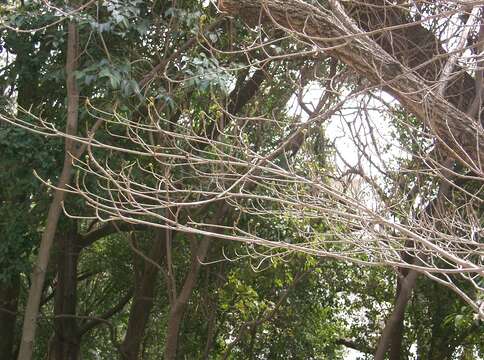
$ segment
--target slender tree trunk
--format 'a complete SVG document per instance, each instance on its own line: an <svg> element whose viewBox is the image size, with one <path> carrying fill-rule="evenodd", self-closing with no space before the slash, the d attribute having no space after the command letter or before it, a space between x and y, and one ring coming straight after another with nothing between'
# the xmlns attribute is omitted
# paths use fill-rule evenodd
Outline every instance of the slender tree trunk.
<svg viewBox="0 0 484 360"><path fill-rule="evenodd" d="M136 288L135 297L130 312L130 318L126 335L121 347L122 359L137 359L144 332L153 303L155 281L158 275L158 268L146 262L144 272L141 276L141 286ZM200 263L195 260L189 273L179 297L175 301L176 293L175 283L170 261L166 261L169 295L173 302L169 317L167 332L167 340L165 350L165 359L176 355L179 327L190 295L195 285ZM229 97L228 110L229 114L237 114L254 97L266 76L264 70L258 70L245 82L245 75L238 80L238 85L231 93ZM167 244L167 259L171 259L171 251L170 240L166 236L164 240L156 241L152 250L152 259L159 264L163 251L163 244ZM204 251L203 258L204 258L209 245L202 242L198 249ZM214 128L208 128L207 133L215 137ZM227 124L223 123L218 125L222 128ZM195 271L193 277L191 271Z"/></svg>
<svg viewBox="0 0 484 360"><path fill-rule="evenodd" d="M75 318L77 305L77 269L79 257L82 248L79 244L77 236L77 231L71 231L64 235L58 237L59 250L57 264L58 264L54 311L55 316L54 325L55 332L53 340L53 352L55 360L76 360L79 358L80 346L80 337L78 327L77 319Z"/></svg>
<svg viewBox="0 0 484 360"><path fill-rule="evenodd" d="M405 309L416 283L419 273L414 270L403 269L402 273L404 277L397 280L397 295L394 309L384 328L376 351L375 360L382 359L390 346L390 360L398 360L401 358L404 327L404 321ZM452 189L450 182L452 175L446 171L442 175L449 181L441 181L437 195L426 207L421 216L429 216L433 218L445 219L445 202L450 196ZM447 169L452 169L454 165L454 161L450 158L439 159L443 167ZM417 261L412 254L404 253L403 256L404 262L411 264Z"/></svg>
<svg viewBox="0 0 484 360"><path fill-rule="evenodd" d="M210 243L210 239L204 239L199 244L193 256L190 270L185 279L182 289L176 299L170 311L168 321L164 354L164 360L174 360L176 357L178 342L180 325L187 306L188 301L195 286L201 265L201 261L205 259Z"/></svg>
<svg viewBox="0 0 484 360"><path fill-rule="evenodd" d="M135 274L136 284L134 296L131 307L129 319L126 334L120 349L122 359L129 360L136 360L140 358L140 351L145 331L154 302L156 286L156 282L160 269L151 262L145 261L143 270L140 275ZM163 250L166 241L165 230L157 231L157 235L150 250L149 258L156 263L160 263L162 258Z"/></svg>
<svg viewBox="0 0 484 360"><path fill-rule="evenodd" d="M185 312L186 304L180 304L175 306L170 310L169 317L166 335L166 341L164 353L164 360L174 360L176 357L178 342L179 333L182 319Z"/></svg>
<svg viewBox="0 0 484 360"><path fill-rule="evenodd" d="M166 339L164 355L164 360L170 360L175 359L177 350L179 333L181 323L186 307L187 303L195 285L200 268L200 262L205 259L210 243L210 239L205 239L199 244L192 261L191 269L186 278L179 296L173 296L167 327ZM237 114L256 94L266 76L265 72L261 70L257 70L244 84L245 75L238 79L236 87L231 93L229 97L228 112L233 115ZM171 265L167 263L168 273L168 289L175 295L176 291L174 284L170 285L170 279L173 279ZM220 206L215 222L218 222L226 216L227 208L224 204ZM214 124L205 131L216 139ZM221 130L227 125L225 120L222 119L222 123L218 125ZM217 228L213 231L220 231ZM172 256L168 252L167 256Z"/></svg>
<svg viewBox="0 0 484 360"><path fill-rule="evenodd" d="M32 283L29 293L25 311L21 342L18 360L30 360L32 356L38 312L51 250L62 209L62 204L65 197L65 192L63 191L70 182L72 173L72 161L71 154L75 154L75 142L67 138L65 139L65 157L63 167L56 190L47 216L46 225L41 241L38 256L32 272L31 279ZM71 21L68 26L67 57L66 64L68 109L66 133L73 136L77 133L78 117L79 95L75 80L74 73L77 69L78 47L78 36L76 24Z"/></svg>
<svg viewBox="0 0 484 360"><path fill-rule="evenodd" d="M13 348L15 329L17 309L20 286L20 279L17 273L9 283L0 283L0 350L1 358L7 360L14 360Z"/></svg>
<svg viewBox="0 0 484 360"><path fill-rule="evenodd" d="M411 297L413 289L415 286L417 278L419 273L414 270L410 270L406 276L402 279L401 284L400 292L398 295L393 312L387 322L380 338L374 359L377 360L383 360L390 344L398 335L399 324L403 322L406 306Z"/></svg>
<svg viewBox="0 0 484 360"><path fill-rule="evenodd" d="M394 325L394 330L392 331L392 335L390 340L389 351L389 360L402 360L402 348L404 329L404 316L400 316ZM401 293L402 283L400 276L397 280L396 297L395 301L397 302Z"/></svg>

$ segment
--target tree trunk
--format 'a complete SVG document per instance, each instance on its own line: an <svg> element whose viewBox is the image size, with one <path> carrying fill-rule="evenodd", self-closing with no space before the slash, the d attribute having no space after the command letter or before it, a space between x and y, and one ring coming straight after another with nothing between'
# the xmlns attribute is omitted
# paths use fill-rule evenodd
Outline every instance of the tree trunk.
<svg viewBox="0 0 484 360"><path fill-rule="evenodd" d="M390 340L389 349L389 360L402 360L402 349L404 329L404 316L400 316L394 324L394 330L392 331L392 335ZM398 302L398 298L400 297L402 285L402 281L400 277L398 277L397 282L396 293L396 297L395 301Z"/></svg>
<svg viewBox="0 0 484 360"><path fill-rule="evenodd" d="M411 297L413 289L416 283L418 272L414 270L410 270L406 276L402 279L401 284L400 292L398 295L393 312L387 322L380 338L378 346L375 355L374 360L383 360L389 346L393 338L394 344L398 335L399 324L403 322L406 306Z"/></svg>
<svg viewBox="0 0 484 360"><path fill-rule="evenodd" d="M176 357L178 342L179 333L182 319L185 312L186 304L175 305L173 309L170 310L167 327L166 336L166 340L164 354L164 360L174 360Z"/></svg>
<svg viewBox="0 0 484 360"><path fill-rule="evenodd" d="M62 204L65 197L65 192L63 191L70 182L72 173L72 154L76 154L75 143L72 139L66 138L65 143L65 155L63 167L56 190L54 192L54 197L49 208L45 229L42 236L38 256L32 272L31 279L32 283L29 292L24 318L23 328L18 360L31 360L35 336L37 319L47 268L49 262L50 254L62 209ZM71 21L68 26L67 56L66 63L66 69L67 81L66 79L68 104L67 109L68 113L67 117L66 134L73 135L77 134L78 117L79 95L75 80L75 72L77 68L78 48L78 36L76 24Z"/></svg>
<svg viewBox="0 0 484 360"><path fill-rule="evenodd" d="M17 309L20 286L20 279L17 273L8 283L0 283L0 354L2 355L2 359L9 360L14 360L13 348L15 329Z"/></svg>
<svg viewBox="0 0 484 360"><path fill-rule="evenodd" d="M144 332L153 303L155 284L159 269L146 261L144 272L141 276L141 286L137 287L134 300L130 312L130 318L126 335L121 347L121 351L123 359L137 360ZM180 296L173 303L170 312L167 330L167 335L165 351L165 359L176 356L179 330L188 299L195 285L200 263L196 259L187 277ZM236 88L229 94L228 113L234 115L241 111L244 106L255 96L266 76L265 71L257 70L248 80L245 75L239 79ZM157 240L152 249L151 259L159 264L163 251L163 245L170 239L166 238ZM174 297L174 281L171 264L167 263L169 297ZM198 258L204 258L208 249L208 243L203 242L199 246L200 252ZM206 132L214 138L218 135L215 131L215 125L212 124ZM227 125L222 119L222 124L218 124L220 129ZM166 255L170 257L171 253Z"/></svg>
<svg viewBox="0 0 484 360"><path fill-rule="evenodd" d="M54 323L54 328L55 332L54 336L52 349L55 360L76 360L79 358L80 344L80 338L76 316L77 300L77 269L79 256L82 248L79 244L77 236L77 231L72 231L64 235L58 236L58 240L57 283L55 297L54 312L55 316Z"/></svg>
<svg viewBox="0 0 484 360"><path fill-rule="evenodd" d="M419 76L431 82L437 81L447 61L446 51L432 31L417 23L410 24L411 15L406 7L392 5L386 0L364 0L356 2L342 2L349 14L364 31L375 32L369 36L388 53L392 55L407 67L414 70ZM468 72L457 70L444 95L447 100L462 111L466 111L473 99L476 91L474 81ZM383 32L378 31L386 27L390 29Z"/></svg>
<svg viewBox="0 0 484 360"><path fill-rule="evenodd" d="M393 312L384 329L377 348L377 353L380 357L375 356L375 359L383 358L387 350L390 345L390 360L397 360L401 359L404 327L404 316L406 306L411 297L411 294L416 284L416 281L419 274L417 271L410 269L401 269L401 274L404 278L398 278L395 305ZM420 217L430 216L432 218L436 218L445 219L445 203L446 199L450 199L452 188L450 184L452 176L451 173L445 173L446 180L441 181L436 197L427 205ZM410 264L417 262L413 254L406 252L402 254L402 258L405 263ZM453 169L454 161L450 158L440 159L441 165L449 170Z"/></svg>
<svg viewBox="0 0 484 360"><path fill-rule="evenodd" d="M127 360L136 360L140 358L140 351L145 331L153 305L159 268L150 262L145 261L143 270L140 275L135 274L136 284L135 290L130 312L126 334L122 344L120 345L121 358ZM165 230L158 230L150 251L149 258L156 263L160 263L162 258L163 250L166 241Z"/></svg>
<svg viewBox="0 0 484 360"><path fill-rule="evenodd" d="M178 342L180 325L187 306L188 301L195 286L201 265L201 262L205 259L210 243L210 239L203 239L199 244L195 252L192 257L191 268L184 281L182 289L176 299L170 311L168 319L164 357L165 360L174 360L176 357Z"/></svg>
<svg viewBox="0 0 484 360"><path fill-rule="evenodd" d="M319 46L321 50L345 63L376 86L380 86L399 101L406 110L414 114L427 125L443 147L455 158L466 166L470 167L480 175L482 171L479 159L484 158L484 147L479 145L484 143L484 138L479 129L481 125L433 91L431 87L420 74L409 70L407 65L386 52L379 44L357 27L352 19L348 17L338 1L330 0L331 8L324 12L319 8L297 0L224 0L219 2L222 10L230 15L243 18L249 25L264 24L288 29L302 39ZM463 261L461 265L471 266ZM342 40L350 37L352 41ZM410 42L409 47L414 48Z"/></svg>

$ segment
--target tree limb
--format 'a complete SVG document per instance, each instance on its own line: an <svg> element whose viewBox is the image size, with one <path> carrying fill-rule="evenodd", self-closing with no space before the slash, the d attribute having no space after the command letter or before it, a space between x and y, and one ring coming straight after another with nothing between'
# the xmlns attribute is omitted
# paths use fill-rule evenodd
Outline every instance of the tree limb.
<svg viewBox="0 0 484 360"><path fill-rule="evenodd" d="M346 13L338 1L331 0L332 9L324 12L320 8L295 0L224 0L222 10L233 16L237 16L255 26L254 19L258 19L261 23L278 27L304 41L316 46L353 68L377 87L381 87L398 100L408 110L425 123L435 137L451 155L465 165L472 168L480 175L484 174L481 162L484 157L484 135L482 127L474 120L458 109L433 90L425 79L389 54L363 31L355 23Z"/></svg>

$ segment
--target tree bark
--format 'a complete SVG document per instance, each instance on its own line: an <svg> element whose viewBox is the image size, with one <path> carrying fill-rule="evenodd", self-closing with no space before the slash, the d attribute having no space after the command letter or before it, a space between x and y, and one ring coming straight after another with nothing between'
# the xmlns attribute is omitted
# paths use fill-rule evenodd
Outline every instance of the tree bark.
<svg viewBox="0 0 484 360"><path fill-rule="evenodd" d="M0 283L0 354L2 354L2 359L9 360L14 360L13 348L18 301L20 286L20 279L17 273L8 283Z"/></svg>
<svg viewBox="0 0 484 360"><path fill-rule="evenodd" d="M193 255L190 269L184 281L182 289L172 305L168 319L164 357L165 360L174 360L176 357L178 342L180 325L187 306L188 301L195 286L201 265L201 263L205 258L208 251L211 239L205 237L198 245Z"/></svg>
<svg viewBox="0 0 484 360"><path fill-rule="evenodd" d="M413 288L416 282L419 273L412 270L401 280L401 285L400 292L398 296L392 313L385 326L385 328L380 338L374 359L377 360L383 360L393 336L394 337L399 335L397 333L399 328L398 324L401 322L404 317L406 306L411 297Z"/></svg>
<svg viewBox="0 0 484 360"><path fill-rule="evenodd" d="M399 317L397 321L393 324L394 328L391 333L391 337L389 343L389 360L402 360L402 349L404 330L404 316L403 312ZM397 280L396 297L395 301L398 302L398 298L400 297L402 289L402 279L399 277Z"/></svg>
<svg viewBox="0 0 484 360"><path fill-rule="evenodd" d="M77 360L79 357L81 336L80 338L76 316L77 304L77 271L79 255L82 249L78 241L77 229L73 230L64 235L59 235L58 240L57 283L55 297L54 312L55 316L54 323L53 354L55 360Z"/></svg>
<svg viewBox="0 0 484 360"><path fill-rule="evenodd" d="M397 99L407 110L415 115L426 124L434 136L451 155L466 166L470 167L479 174L483 173L479 159L484 158L484 135L480 129L481 125L434 92L424 78L388 53L377 43L356 26L353 20L347 16L340 4L335 0L331 0L332 8L324 12L317 7L295 0L224 0L219 2L222 10L233 16L241 17L250 25L255 25L259 22L279 27L305 41L318 45L320 49L343 62L365 77L373 84L382 88Z"/></svg>
<svg viewBox="0 0 484 360"><path fill-rule="evenodd" d="M159 272L159 268L150 262L144 260L144 267L140 275L135 275L136 283L135 290L130 312L126 334L120 348L121 358L127 360L136 360L140 358L139 354L145 331L154 301L156 286L156 282ZM159 264L162 260L163 250L166 240L166 230L157 230L150 252L149 257L152 261Z"/></svg>
<svg viewBox="0 0 484 360"><path fill-rule="evenodd" d="M386 52L394 57L407 67L429 82L437 82L448 58L445 50L440 42L432 32L419 23L408 24L411 18L409 10L401 6L391 4L386 0L363 0L356 2L343 2L348 13L364 31L375 32L369 36L382 47ZM466 71L456 68L456 74L448 85L445 94L445 99L461 110L466 111L476 92L474 80ZM389 29L380 31L385 28Z"/></svg>
<svg viewBox="0 0 484 360"><path fill-rule="evenodd" d="M31 278L32 284L30 288L24 318L22 337L18 358L20 360L30 360L32 357L33 348L35 337L37 317L50 254L62 209L62 204L65 197L65 192L63 191L70 182L72 174L72 155L76 153L75 142L67 137L65 143L65 155L63 167L53 199L50 206L46 222L46 226L42 236L38 256L32 272ZM67 96L68 97L66 134L71 135L77 134L78 117L79 95L74 75L77 68L78 48L78 36L76 24L71 21L68 26L67 56L66 63L66 74Z"/></svg>

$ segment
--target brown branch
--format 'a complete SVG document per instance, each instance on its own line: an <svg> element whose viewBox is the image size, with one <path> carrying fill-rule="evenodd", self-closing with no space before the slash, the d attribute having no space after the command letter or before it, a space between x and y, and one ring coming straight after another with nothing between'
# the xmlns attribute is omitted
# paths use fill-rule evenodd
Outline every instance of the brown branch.
<svg viewBox="0 0 484 360"><path fill-rule="evenodd" d="M245 71L241 73L236 82L236 85L234 89L230 94L227 109L227 113L221 116L220 121L211 123L207 128L205 136L211 140L216 139L221 131L227 126L232 118L231 115L239 114L242 109L257 93L262 83L268 76L266 70L262 69L258 69L254 73L244 84L244 82L246 75Z"/></svg>
<svg viewBox="0 0 484 360"><path fill-rule="evenodd" d="M338 345L341 345L358 351L367 354L373 354L375 350L367 345L366 344L362 344L348 339L337 339L335 343Z"/></svg>
<svg viewBox="0 0 484 360"><path fill-rule="evenodd" d="M331 0L332 8L325 12L314 6L295 0L223 0L223 10L231 15L240 17L250 24L254 24L254 19L258 19L265 24L275 26L295 35L300 39L318 46L323 51L337 58L354 69L376 86L384 88L387 92L399 100L402 105L425 123L447 151L466 166L473 168L479 173L483 173L481 162L484 157L484 134L476 122L433 91L419 75L389 54L363 31L356 26L352 19L347 16L339 2Z"/></svg>
<svg viewBox="0 0 484 360"><path fill-rule="evenodd" d="M132 224L125 222L109 222L101 227L79 236L82 247L88 247L96 241L107 236L111 235L115 233L129 231L141 231L148 230L149 226L142 224Z"/></svg>
<svg viewBox="0 0 484 360"><path fill-rule="evenodd" d="M82 336L89 331L100 324L105 322L114 315L122 310L127 303L129 302L133 295L133 288L130 288L126 294L120 300L117 304L98 317L91 317L93 318L79 329L79 335Z"/></svg>

